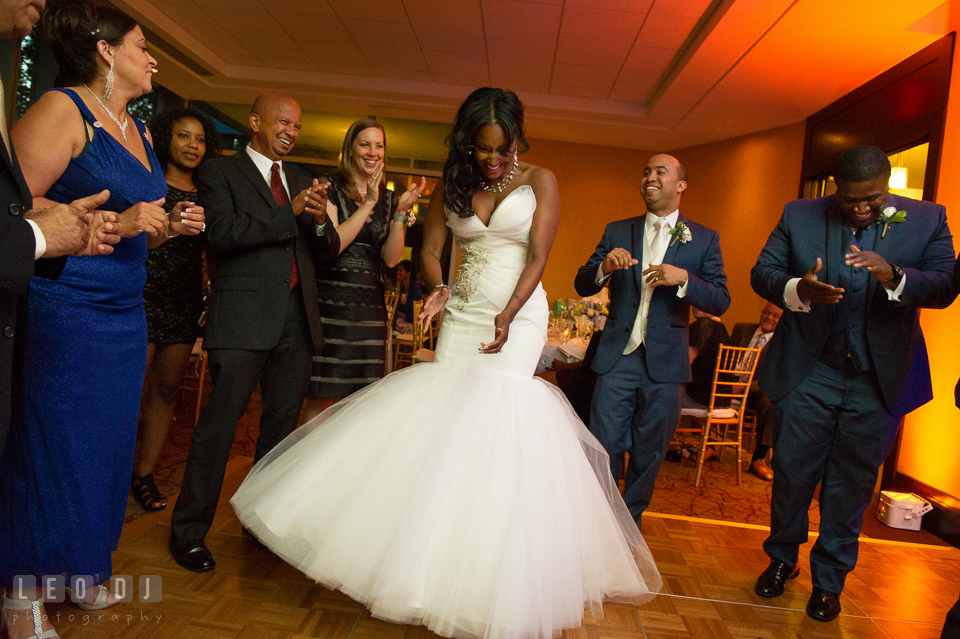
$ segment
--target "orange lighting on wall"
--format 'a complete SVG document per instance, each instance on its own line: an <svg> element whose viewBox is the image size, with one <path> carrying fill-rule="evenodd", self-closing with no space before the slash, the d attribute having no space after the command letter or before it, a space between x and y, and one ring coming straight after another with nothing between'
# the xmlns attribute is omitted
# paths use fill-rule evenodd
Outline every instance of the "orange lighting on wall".
<svg viewBox="0 0 960 639"><path fill-rule="evenodd" d="M907 185L907 167L893 167L889 181L889 187L893 189L904 189Z"/></svg>

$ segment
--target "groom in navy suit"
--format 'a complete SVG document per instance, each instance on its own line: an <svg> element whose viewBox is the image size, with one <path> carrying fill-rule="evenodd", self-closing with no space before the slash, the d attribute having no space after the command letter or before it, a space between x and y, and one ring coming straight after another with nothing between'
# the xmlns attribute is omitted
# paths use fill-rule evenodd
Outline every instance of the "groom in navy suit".
<svg viewBox="0 0 960 639"><path fill-rule="evenodd" d="M712 315L722 315L730 305L718 233L679 215L679 201L687 185L686 169L676 158L662 153L649 159L641 185L647 214L608 224L594 253L578 273L574 284L579 295L594 295L610 280L610 314L591 369L598 374L591 410L590 429L610 454L612 475L619 478L622 454L629 449L630 455L623 498L638 526L651 498L658 470L676 427L686 383L691 380L688 339L689 310L691 305Z"/></svg>
<svg viewBox="0 0 960 639"><path fill-rule="evenodd" d="M902 416L933 398L929 368L918 308L946 308L957 297L951 279L955 260L944 206L888 194L891 165L881 148L856 146L841 153L833 170L838 192L828 197L787 203L780 221L771 234L750 275L755 292L785 309L759 374L759 388L773 401L773 489L771 507L771 533L763 545L772 562L757 581L756 592L765 598L781 595L786 580L798 575L798 549L808 538L808 509L816 487L821 481L819 535L809 557L813 588L806 612L815 619L829 622L840 613L839 597L847 575L856 565L863 514L872 497L879 467L891 451Z"/></svg>

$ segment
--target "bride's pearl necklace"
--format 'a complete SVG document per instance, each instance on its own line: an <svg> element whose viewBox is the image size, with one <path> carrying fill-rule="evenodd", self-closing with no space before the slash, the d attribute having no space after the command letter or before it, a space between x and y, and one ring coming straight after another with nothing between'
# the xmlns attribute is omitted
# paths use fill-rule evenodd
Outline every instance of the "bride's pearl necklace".
<svg viewBox="0 0 960 639"><path fill-rule="evenodd" d="M509 174L494 184L481 184L480 187L483 191L501 193L509 185L513 178L518 167L518 154L514 153L514 158L513 165Z"/></svg>
<svg viewBox="0 0 960 639"><path fill-rule="evenodd" d="M97 101L113 122L117 125L120 130L123 140L127 141L126 131L129 121L125 116L123 123L122 124L119 120L90 89L86 84L82 85L87 89L91 96Z"/></svg>

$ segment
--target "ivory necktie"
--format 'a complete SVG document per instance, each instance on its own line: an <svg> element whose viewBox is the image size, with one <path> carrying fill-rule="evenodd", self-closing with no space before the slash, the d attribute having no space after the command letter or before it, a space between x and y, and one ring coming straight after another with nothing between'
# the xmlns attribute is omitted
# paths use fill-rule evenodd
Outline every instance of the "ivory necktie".
<svg viewBox="0 0 960 639"><path fill-rule="evenodd" d="M290 203L289 197L283 185L280 173L280 163L274 162L271 168L271 174L270 189L274 196L278 204L283 205ZM295 251L294 249L290 286L291 291L296 286L299 280Z"/></svg>
<svg viewBox="0 0 960 639"><path fill-rule="evenodd" d="M651 244L651 250L650 261L657 263L662 261L661 255L667 243L669 235L669 225L666 219L662 218L658 218L655 222L655 234Z"/></svg>

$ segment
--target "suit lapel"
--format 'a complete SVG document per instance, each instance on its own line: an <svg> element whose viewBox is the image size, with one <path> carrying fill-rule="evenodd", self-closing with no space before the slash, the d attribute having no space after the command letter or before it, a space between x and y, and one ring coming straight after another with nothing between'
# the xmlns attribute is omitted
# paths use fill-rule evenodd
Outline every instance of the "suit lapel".
<svg viewBox="0 0 960 639"><path fill-rule="evenodd" d="M632 232L632 255L638 260L638 264L631 268L634 278L636 287L638 294L642 295L642 278L641 273L647 267L643 264L644 254L644 232L645 228L646 214L637 217L634 221Z"/></svg>
<svg viewBox="0 0 960 639"><path fill-rule="evenodd" d="M682 242L678 235L672 235L668 240L668 247L665 253L663 261L664 263L673 264L675 256ZM681 222L685 225L689 226L689 221L681 214L679 214L677 220L678 226Z"/></svg>
<svg viewBox="0 0 960 639"><path fill-rule="evenodd" d="M13 157L11 158L8 154L5 146L0 142L0 156L13 177L19 191L21 201L28 204L32 209L32 196L26 183L16 158L16 152L11 140L10 144Z"/></svg>
<svg viewBox="0 0 960 639"><path fill-rule="evenodd" d="M266 181L252 160L244 149L234 155L239 169L250 181L261 195L268 203L271 207L277 204L276 200Z"/></svg>
<svg viewBox="0 0 960 639"><path fill-rule="evenodd" d="M833 286L838 286L839 280L839 270L842 265L841 259L843 254L842 244L843 232L843 224L838 211L836 211L833 204L834 200L827 208L824 214L826 218L825 225L825 252L823 268L823 276L818 279Z"/></svg>

